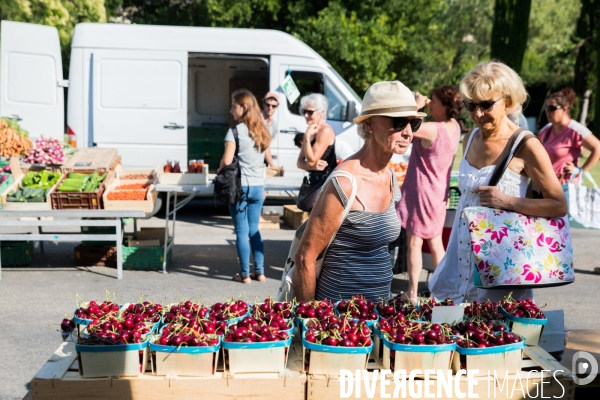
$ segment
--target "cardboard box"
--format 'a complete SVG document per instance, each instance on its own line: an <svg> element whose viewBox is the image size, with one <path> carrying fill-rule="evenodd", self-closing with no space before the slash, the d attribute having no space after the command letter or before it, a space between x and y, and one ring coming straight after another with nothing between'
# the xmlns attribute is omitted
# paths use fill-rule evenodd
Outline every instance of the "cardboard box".
<svg viewBox="0 0 600 400"><path fill-rule="evenodd" d="M259 226L259 230L279 230L280 228L280 218L278 214L264 214L260 216Z"/></svg>
<svg viewBox="0 0 600 400"><path fill-rule="evenodd" d="M162 246L161 241L158 239L146 239L142 240L131 238L133 237L128 237L128 247L158 247Z"/></svg>
<svg viewBox="0 0 600 400"><path fill-rule="evenodd" d="M145 228L141 228L135 235L136 240L142 240L159 239L159 246L164 246L165 234L165 228L159 227L153 228L155 227L149 227Z"/></svg>
<svg viewBox="0 0 600 400"><path fill-rule="evenodd" d="M295 205L284 205L284 214L283 219L284 223L294 229L296 229L304 222L308 219L309 213L301 210Z"/></svg>

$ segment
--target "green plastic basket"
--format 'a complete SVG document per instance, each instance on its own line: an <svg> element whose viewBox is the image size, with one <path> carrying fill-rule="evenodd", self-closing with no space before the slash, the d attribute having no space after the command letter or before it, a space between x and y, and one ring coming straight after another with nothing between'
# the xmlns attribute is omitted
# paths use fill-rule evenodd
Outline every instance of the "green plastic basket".
<svg viewBox="0 0 600 400"><path fill-rule="evenodd" d="M161 246L157 247L131 247L123 246L122 249L123 265L123 269L134 270L162 270L163 266L164 247ZM169 249L167 256L167 263L171 262L172 254L172 249ZM172 238L169 238L169 245L172 241Z"/></svg>
<svg viewBox="0 0 600 400"><path fill-rule="evenodd" d="M116 228L109 226L81 226L81 234L116 234ZM114 241L82 241L82 246L115 246L116 242ZM123 224L122 226L122 232L123 230Z"/></svg>
<svg viewBox="0 0 600 400"><path fill-rule="evenodd" d="M450 191L448 200L447 209L456 210L458 206L460 200L461 194L458 188L459 187L449 187Z"/></svg>
<svg viewBox="0 0 600 400"><path fill-rule="evenodd" d="M0 244L1 248L1 262L3 267L18 266L26 266L31 264L33 251L33 242L27 241L22 241L18 242L3 242Z"/></svg>

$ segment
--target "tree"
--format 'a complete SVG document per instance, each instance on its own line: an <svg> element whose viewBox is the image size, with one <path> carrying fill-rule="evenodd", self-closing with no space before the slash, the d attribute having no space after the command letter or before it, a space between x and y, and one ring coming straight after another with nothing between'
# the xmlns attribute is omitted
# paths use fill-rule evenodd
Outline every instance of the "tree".
<svg viewBox="0 0 600 400"><path fill-rule="evenodd" d="M529 26L529 19L532 0L495 0L494 15L494 19L491 37L491 57L502 61L509 65L518 73L520 72L527 43Z"/></svg>

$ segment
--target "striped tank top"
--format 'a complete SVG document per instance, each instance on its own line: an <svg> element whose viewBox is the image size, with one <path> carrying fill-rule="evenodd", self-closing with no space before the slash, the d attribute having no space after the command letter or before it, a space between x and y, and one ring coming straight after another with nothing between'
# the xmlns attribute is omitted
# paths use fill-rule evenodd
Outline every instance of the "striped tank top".
<svg viewBox="0 0 600 400"><path fill-rule="evenodd" d="M395 207L401 196L396 180L395 174L391 171L391 189L393 193L392 201L386 210L382 212L371 212L367 209L363 210L351 210L341 225L337 234L327 251L323 263L322 271L317 283L316 300L329 299L333 301L350 299L352 295L363 295L367 300L378 301L383 297L391 297L391 284L393 277L391 260L388 248L389 243L397 239L400 234L401 226ZM332 181L345 207L348 199L335 176Z"/></svg>

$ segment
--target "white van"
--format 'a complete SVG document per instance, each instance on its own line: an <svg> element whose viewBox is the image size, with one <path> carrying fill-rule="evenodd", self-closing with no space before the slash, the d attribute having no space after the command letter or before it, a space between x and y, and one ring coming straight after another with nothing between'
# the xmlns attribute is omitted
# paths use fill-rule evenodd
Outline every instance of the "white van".
<svg viewBox="0 0 600 400"><path fill-rule="evenodd" d="M357 150L362 143L351 120L360 110L361 99L326 60L301 41L286 33L270 30L83 23L76 25L72 39L69 80L63 80L58 31L53 27L6 21L1 21L1 90L0 115L19 118L19 122L34 138L41 135L64 138L64 88L69 87L67 106L67 131L76 137L77 147L97 146L118 148L124 166L133 168L152 167L168 159L179 159L183 170L189 158L201 158L215 170L223 150L223 139L229 123L230 93L239 88L251 89L259 101L268 90L280 93L280 104L275 115L280 130L271 146L276 163L285 168L285 174L299 184L302 173L295 165L299 151L293 144L294 135L306 129L305 119L298 112L298 99L293 105L287 101L280 85L290 73L302 95L312 92L324 93L329 101L328 121L337 135Z"/></svg>

